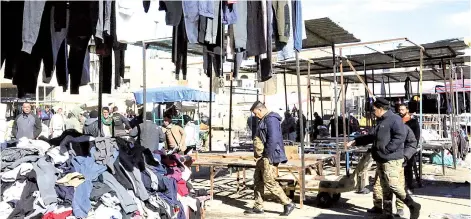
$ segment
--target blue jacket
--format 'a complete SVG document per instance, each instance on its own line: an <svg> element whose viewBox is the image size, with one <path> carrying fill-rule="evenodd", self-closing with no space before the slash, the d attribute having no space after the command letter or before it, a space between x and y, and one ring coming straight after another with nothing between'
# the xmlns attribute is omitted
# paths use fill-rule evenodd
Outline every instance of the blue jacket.
<svg viewBox="0 0 471 219"><path fill-rule="evenodd" d="M264 118L259 121L258 128L258 135L263 143L264 145L264 150L262 156L268 158L270 162L270 164L274 164L285 163L288 161L286 156L283 142L283 138L280 123L282 119L280 115L274 112L269 112Z"/></svg>

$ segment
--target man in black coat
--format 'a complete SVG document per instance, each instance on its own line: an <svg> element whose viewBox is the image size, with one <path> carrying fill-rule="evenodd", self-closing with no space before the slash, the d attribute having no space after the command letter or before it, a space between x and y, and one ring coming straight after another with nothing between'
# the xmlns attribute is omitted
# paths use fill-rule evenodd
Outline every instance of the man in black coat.
<svg viewBox="0 0 471 219"><path fill-rule="evenodd" d="M373 130L367 135L358 137L353 141L349 142L347 146L373 144L371 148L372 157L376 161L377 165L376 173L380 180L383 193L383 213L386 218L394 218L392 211L392 198L393 194L400 200L406 204L410 210L411 214L411 219L419 219L420 213L421 205L415 202L410 195L406 193L404 186L400 179L404 160L404 144L406 137L405 127L400 117L389 110L389 102L383 98L378 97L373 104L374 113L377 118L377 123Z"/></svg>
<svg viewBox="0 0 471 219"><path fill-rule="evenodd" d="M414 175L414 171L415 173L416 180L420 188L421 186L422 188L420 177L418 172L418 168L416 163L418 155L417 156L417 152L409 159L406 165L404 170L405 172L405 179L407 187L410 191L414 189L413 179ZM409 112L409 108L405 104L401 104L399 107L399 113L402 118L402 120L413 132L416 139L417 144L418 145L421 136L420 135L421 132L420 127L418 120L412 117Z"/></svg>
<svg viewBox="0 0 471 219"><path fill-rule="evenodd" d="M89 118L85 121L83 129L83 133L87 135L90 135L94 137L101 137L103 136L100 128L98 122L98 111L96 110L94 110L89 113Z"/></svg>

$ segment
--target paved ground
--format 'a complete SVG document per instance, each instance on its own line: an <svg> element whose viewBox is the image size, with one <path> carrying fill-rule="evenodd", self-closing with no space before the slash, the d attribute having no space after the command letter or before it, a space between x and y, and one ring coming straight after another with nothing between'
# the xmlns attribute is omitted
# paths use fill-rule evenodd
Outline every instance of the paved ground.
<svg viewBox="0 0 471 219"><path fill-rule="evenodd" d="M470 188L469 184L471 176L471 171L466 168L460 167L456 170L447 167L446 177L441 174L441 167L430 165L424 165L424 188L414 190L414 198L423 205L421 218L444 218L439 214L464 214L471 215L470 194ZM263 216L251 217L244 215L243 211L251 207L253 203L253 192L251 189L252 181L249 179L253 176L251 172L247 173L247 182L248 188L238 193L236 191L236 175L224 170L217 175L215 182L215 193L214 200L207 203L206 210L206 218L216 218L220 219L227 218L282 218L277 215L282 212L282 206L272 201L266 202L265 207L266 212ZM372 194L357 194L353 192L343 193L339 202L331 208L327 209L321 209L316 206L315 199L316 193L308 193L303 209L296 209L289 218L337 218L341 219L354 218L372 218L375 216L366 214L366 209L372 207ZM209 188L209 180L203 168L200 173L196 173L194 183L195 187L202 187ZM269 200L271 195L266 194Z"/></svg>

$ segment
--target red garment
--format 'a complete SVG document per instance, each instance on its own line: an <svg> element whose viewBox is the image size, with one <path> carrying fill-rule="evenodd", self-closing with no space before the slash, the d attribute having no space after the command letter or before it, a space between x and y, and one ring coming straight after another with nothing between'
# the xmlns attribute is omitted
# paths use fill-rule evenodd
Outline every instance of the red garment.
<svg viewBox="0 0 471 219"><path fill-rule="evenodd" d="M50 212L46 214L41 218L44 219L67 219L65 218L72 215L72 210L68 211L65 211L61 213L55 214L57 213Z"/></svg>
<svg viewBox="0 0 471 219"><path fill-rule="evenodd" d="M178 194L182 195L180 196L185 196L189 194L189 191L185 180L182 179L177 182L177 190Z"/></svg>

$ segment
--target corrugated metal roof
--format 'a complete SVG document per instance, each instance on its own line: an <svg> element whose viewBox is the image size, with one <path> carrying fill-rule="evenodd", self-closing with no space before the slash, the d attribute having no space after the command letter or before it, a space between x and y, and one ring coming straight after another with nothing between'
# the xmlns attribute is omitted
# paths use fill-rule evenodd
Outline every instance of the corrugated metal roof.
<svg viewBox="0 0 471 219"><path fill-rule="evenodd" d="M407 77L409 77L413 83L419 81L419 68L411 67L413 68L389 69L385 70L367 71L366 74L366 82L371 83L382 83L383 77L386 84L389 76L389 82L393 83L396 82L404 82ZM427 68L423 70L423 74L422 81L436 81L443 82L443 74L441 68ZM466 79L470 79L470 66L458 66L456 71L458 80ZM345 83L361 83L361 82L353 71L344 72L344 79ZM324 81L333 82L334 78L333 74L323 74L320 78ZM365 73L362 71L357 72L364 81ZM448 68L445 73L446 75L447 81L450 74ZM337 81L340 82L340 73L337 73ZM319 75L313 75L311 76L314 78L319 78Z"/></svg>
<svg viewBox="0 0 471 219"><path fill-rule="evenodd" d="M312 48L330 46L334 44L339 44L359 42L361 41L355 37L355 36L347 31L327 17L317 19L305 20L305 27L307 39L303 40L303 48Z"/></svg>
<svg viewBox="0 0 471 219"><path fill-rule="evenodd" d="M364 70L401 68L410 67L416 67L420 65L420 57L419 48L415 46L411 46L393 50L363 54L349 55L344 57L349 59L356 70L363 72ZM440 64L442 60L447 61L452 60L459 65L469 61L469 57L457 57L465 54L459 51L468 48L468 47L463 40L456 39L444 40L421 45L425 48L423 59L423 66L435 66ZM331 56L327 57L313 58L311 66L311 74L324 74L333 72L333 61ZM282 73L286 67L287 73L296 74L296 64L294 60L290 60L290 61L278 63L276 73ZM300 64L301 75L307 75L307 64ZM349 66L344 60L343 68L344 72L352 71Z"/></svg>

